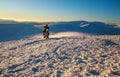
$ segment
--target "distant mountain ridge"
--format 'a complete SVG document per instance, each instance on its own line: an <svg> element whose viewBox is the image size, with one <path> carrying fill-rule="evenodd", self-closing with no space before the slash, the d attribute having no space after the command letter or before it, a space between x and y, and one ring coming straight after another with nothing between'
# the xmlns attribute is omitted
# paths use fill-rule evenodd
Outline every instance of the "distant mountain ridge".
<svg viewBox="0 0 120 77"><path fill-rule="evenodd" d="M50 35L53 34L67 32L73 32L82 33L90 35L120 35L120 29L117 25L102 23L104 22L92 22L82 21L78 21L62 22L48 22L44 23L43 21L43 23L35 22L20 22L9 20L0 20L1 24L0 22L0 42L3 41L17 40L18 38L18 40L24 38L28 36L39 34L43 35L42 34L43 28L44 25L48 24L50 28Z"/></svg>
<svg viewBox="0 0 120 77"><path fill-rule="evenodd" d="M53 22L40 22L28 21L22 21L10 20L4 19L0 19L0 24L30 24L35 25L48 24Z"/></svg>
<svg viewBox="0 0 120 77"><path fill-rule="evenodd" d="M0 19L0 24L11 24L20 23L18 21L12 20Z"/></svg>
<svg viewBox="0 0 120 77"><path fill-rule="evenodd" d="M94 22L80 21L72 21L70 22L62 22L55 24L51 26L50 25L51 32L55 33L64 32L77 32L89 34L94 35L120 35L120 28L118 27L117 26L117 25L112 24L108 24L101 22Z"/></svg>

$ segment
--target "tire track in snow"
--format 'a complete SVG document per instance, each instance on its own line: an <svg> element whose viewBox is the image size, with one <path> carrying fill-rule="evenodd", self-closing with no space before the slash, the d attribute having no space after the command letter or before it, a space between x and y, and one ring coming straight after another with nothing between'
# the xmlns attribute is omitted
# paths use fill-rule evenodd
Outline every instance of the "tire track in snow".
<svg viewBox="0 0 120 77"><path fill-rule="evenodd" d="M62 46L66 44L64 43L54 48L53 53L54 53L58 56L60 55L58 53L61 47Z"/></svg>

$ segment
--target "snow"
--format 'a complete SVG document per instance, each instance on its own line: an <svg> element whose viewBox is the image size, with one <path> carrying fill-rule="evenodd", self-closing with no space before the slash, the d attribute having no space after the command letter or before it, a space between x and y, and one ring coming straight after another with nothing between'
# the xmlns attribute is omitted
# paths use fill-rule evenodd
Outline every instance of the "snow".
<svg viewBox="0 0 120 77"><path fill-rule="evenodd" d="M72 77L79 76L77 77L84 76L82 77L90 76L94 77L95 76L103 77L105 76L109 77L112 76L116 76L116 77L120 76L120 36L93 36L78 34L80 35L76 37L72 37L71 38L72 32L70 36L62 36L64 33L57 33L59 34L54 34L50 36L53 37L45 41L42 37L42 35L35 35L28 38L23 39L19 40L10 41L6 42L1 42L0 45L0 76L6 77L7 76L18 76L16 77L23 76L29 76L33 77L37 76L46 77ZM72 33L77 35L74 36L79 35L76 33ZM66 35L70 33L66 33L65 32ZM60 34L60 37L56 37L59 36Z"/></svg>
<svg viewBox="0 0 120 77"><path fill-rule="evenodd" d="M72 23L74 22L70 23L59 23L54 24L56 25L51 25L50 28L50 38L46 40L45 39L44 40L41 31L42 33L42 26L36 25L35 27L31 25L26 25L26 23L23 27L23 24L18 27L17 26L19 25L15 24L11 27L13 28L7 29L14 32L13 36L11 36L15 39L9 39L9 38L2 41L0 41L0 77L119 77L120 75L120 36L118 32L118 35L91 35L87 33L82 32L78 31L78 27L80 28L79 24L82 22L78 22ZM83 25L85 27L81 27L81 28L89 28L91 29L93 23L92 23L88 25L84 25L88 23L86 22L81 24L81 26ZM72 31L73 25L76 24L75 28ZM16 33L14 29L18 29L18 33ZM2 33L1 34L5 32L0 28ZM72 28L68 28L69 26L71 24ZM99 27L99 23L95 23L93 24L98 24ZM67 28L67 29L63 29L63 28ZM119 27L117 30L119 31ZM8 25L5 24L7 27ZM20 36L17 38L15 37ZM59 26L54 26L57 25ZM30 37L25 37L28 36Z"/></svg>
<svg viewBox="0 0 120 77"><path fill-rule="evenodd" d="M84 27L89 26L89 24L80 24L80 27Z"/></svg>
<svg viewBox="0 0 120 77"><path fill-rule="evenodd" d="M41 29L34 26L30 24L0 24L0 42L5 41L18 40L32 35L39 34L43 31Z"/></svg>
<svg viewBox="0 0 120 77"><path fill-rule="evenodd" d="M51 37L49 38L56 38L69 37L77 37L81 36L80 33L76 32L59 32L61 33L57 33L49 36Z"/></svg>

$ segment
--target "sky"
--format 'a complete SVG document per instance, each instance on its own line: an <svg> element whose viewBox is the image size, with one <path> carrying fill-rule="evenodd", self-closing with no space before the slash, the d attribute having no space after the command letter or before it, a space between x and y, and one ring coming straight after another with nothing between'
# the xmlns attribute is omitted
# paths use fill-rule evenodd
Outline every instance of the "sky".
<svg viewBox="0 0 120 77"><path fill-rule="evenodd" d="M32 21L45 22L49 22L54 21L52 22L65 21L79 21L83 20L88 21L98 21L107 22L116 23L120 23L120 0L0 0L0 19L10 19L20 21Z"/></svg>

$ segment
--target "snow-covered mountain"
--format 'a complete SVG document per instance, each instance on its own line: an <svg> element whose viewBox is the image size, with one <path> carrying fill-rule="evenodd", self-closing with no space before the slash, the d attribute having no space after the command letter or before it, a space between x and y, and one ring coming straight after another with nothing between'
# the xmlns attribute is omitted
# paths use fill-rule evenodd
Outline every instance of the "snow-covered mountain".
<svg viewBox="0 0 120 77"><path fill-rule="evenodd" d="M0 19L0 24L13 24L20 23L14 20L12 20Z"/></svg>
<svg viewBox="0 0 120 77"><path fill-rule="evenodd" d="M94 22L78 21L73 21L71 22L63 22L53 23L49 23L50 27L50 33L54 33L67 32L75 32L87 34L94 35L120 35L120 27L116 26L118 25L107 24L100 22ZM25 22L24 23L20 23L4 24L0 24L0 41L7 41L19 39L33 35L38 34L42 34L43 26L46 24L44 23L36 23L34 22L35 23L31 22L32 23L28 22L29 23ZM37 24L37 27L36 25Z"/></svg>
<svg viewBox="0 0 120 77"><path fill-rule="evenodd" d="M42 30L30 24L0 24L0 41L5 41L16 40L24 38L28 36L30 36L35 34L39 34L43 31Z"/></svg>
<svg viewBox="0 0 120 77"><path fill-rule="evenodd" d="M22 24L0 24L0 73L0 77L30 77L106 77L119 77L120 75L120 30L118 26L97 22L93 22L79 21L76 21L72 22L68 22L50 23L50 38L47 40L43 39L42 34L42 30L44 25ZM113 34L115 33L116 35Z"/></svg>
<svg viewBox="0 0 120 77"><path fill-rule="evenodd" d="M51 26L51 30L54 32L68 32L72 31L73 32L77 32L84 33L92 35L120 35L120 27L116 27L119 25L108 24L101 22L93 22L79 21L75 21L71 22L63 22L55 24Z"/></svg>

